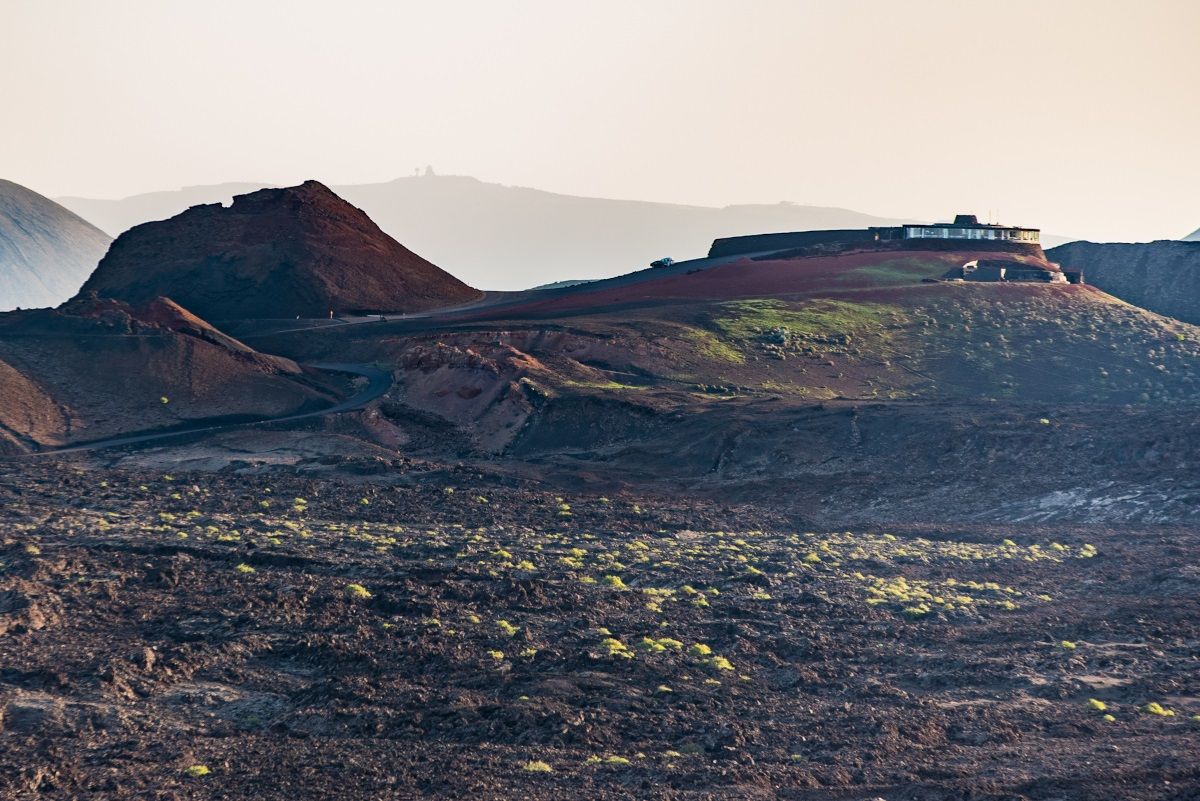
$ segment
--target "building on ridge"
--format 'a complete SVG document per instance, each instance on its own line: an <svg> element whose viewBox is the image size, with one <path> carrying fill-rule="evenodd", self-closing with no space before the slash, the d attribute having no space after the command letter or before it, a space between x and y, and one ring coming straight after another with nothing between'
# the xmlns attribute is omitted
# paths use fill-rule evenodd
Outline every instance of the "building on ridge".
<svg viewBox="0 0 1200 801"><path fill-rule="evenodd" d="M965 214L958 214L951 223L931 223L905 224L899 227L871 228L876 234L876 240L904 239L950 239L975 240L1035 244L1040 242L1040 229L984 223L980 223L975 215Z"/></svg>

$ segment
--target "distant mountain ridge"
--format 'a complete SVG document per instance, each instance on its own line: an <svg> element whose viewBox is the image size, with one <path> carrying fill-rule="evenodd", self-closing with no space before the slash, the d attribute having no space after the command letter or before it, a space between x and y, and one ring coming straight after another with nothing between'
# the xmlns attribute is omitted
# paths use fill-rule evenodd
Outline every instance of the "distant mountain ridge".
<svg viewBox="0 0 1200 801"><path fill-rule="evenodd" d="M138 194L120 199L96 199L68 196L56 198L58 202L114 237L141 223L170 218L192 206L214 203L229 204L235 196L256 191L263 188L279 188L277 184L262 182L229 182L219 184L192 186L177 189Z"/></svg>
<svg viewBox="0 0 1200 801"><path fill-rule="evenodd" d="M387 182L330 186L335 193L364 210L385 232L473 286L489 289L516 290L563 282L612 277L647 266L650 261L668 256L679 260L703 256L716 238L776 232L891 226L920 220L876 216L849 209L782 203L713 207L575 196L529 188L491 183L467 176L408 176ZM265 183L228 183L145 194L112 201L63 196L59 202L114 235L142 222L170 217L193 205L218 202L227 204L233 195L274 185ZM1072 239L1043 233L1043 244L1049 247Z"/></svg>
<svg viewBox="0 0 1200 801"><path fill-rule="evenodd" d="M1189 235L1183 238L1181 241L1190 242L1200 242L1200 229L1198 229Z"/></svg>
<svg viewBox="0 0 1200 801"><path fill-rule="evenodd" d="M542 284L613 276L643 267L651 260L669 255L677 259L703 256L713 238L765 232L892 225L911 221L880 217L845 209L785 203L713 207L570 196L534 189L489 183L465 176L414 176L383 183L333 186L332 191L365 211L385 232L472 285L490 289L522 289ZM233 183L146 194L119 200L62 197L61 202L114 235L145 221L170 217L193 205L216 202L227 203L233 195L269 185Z"/></svg>
<svg viewBox="0 0 1200 801"><path fill-rule="evenodd" d="M207 320L258 318L323 317L328 314L373 311L417 311L459 304L479 298L481 294L402 245L384 232L364 213L315 180L283 189L263 189L236 197L228 208L217 203L195 206L167 220L144 223L121 234L80 291L81 296L92 294L140 306L160 296L169 297L191 312Z"/></svg>
<svg viewBox="0 0 1200 801"><path fill-rule="evenodd" d="M79 289L107 249L111 240L109 236L67 208L19 184L0 178L0 311L55 306L66 300Z"/></svg>

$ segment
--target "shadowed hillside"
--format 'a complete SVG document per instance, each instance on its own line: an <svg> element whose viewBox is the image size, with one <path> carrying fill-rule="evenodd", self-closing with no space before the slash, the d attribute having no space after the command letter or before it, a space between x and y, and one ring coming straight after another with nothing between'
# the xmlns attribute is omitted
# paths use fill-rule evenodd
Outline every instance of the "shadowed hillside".
<svg viewBox="0 0 1200 801"><path fill-rule="evenodd" d="M74 301L56 310L36 310L0 315L0 454L94 440L137 431L172 428L205 419L275 417L328 405L335 395L310 378L290 359L261 354L222 333L167 299L158 298L139 311L112 300Z"/></svg>
<svg viewBox="0 0 1200 801"><path fill-rule="evenodd" d="M1200 241L1161 241L1137 244L1074 242L1048 250L1048 258L1061 263L1065 268L1083 271L1086 281L1128 302L1155 312L1195 324L1200 324Z"/></svg>
<svg viewBox="0 0 1200 801"><path fill-rule="evenodd" d="M0 312L18 308L33 308L55 306L73 295L95 267L112 241L106 234L64 207L32 191L10 181L0 180Z"/></svg>

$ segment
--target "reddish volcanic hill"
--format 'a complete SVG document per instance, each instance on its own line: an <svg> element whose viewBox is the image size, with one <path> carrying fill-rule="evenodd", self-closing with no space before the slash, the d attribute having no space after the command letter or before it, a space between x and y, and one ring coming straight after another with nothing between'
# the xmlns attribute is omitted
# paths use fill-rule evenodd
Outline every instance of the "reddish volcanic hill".
<svg viewBox="0 0 1200 801"><path fill-rule="evenodd" d="M286 189L266 189L236 197L230 207L214 204L193 207L170 219L136 226L119 237L81 290L81 296L91 293L141 305L167 295L205 319L324 317L331 312L417 311L460 304L479 298L481 294L387 236L366 214L314 180Z"/></svg>

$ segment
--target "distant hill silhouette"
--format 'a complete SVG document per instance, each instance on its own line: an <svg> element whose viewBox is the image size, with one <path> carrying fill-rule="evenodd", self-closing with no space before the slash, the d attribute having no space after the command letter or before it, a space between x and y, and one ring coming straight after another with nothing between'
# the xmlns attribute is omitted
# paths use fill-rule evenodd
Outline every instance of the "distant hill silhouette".
<svg viewBox="0 0 1200 801"><path fill-rule="evenodd" d="M653 260L668 256L677 260L703 256L715 238L763 233L892 225L915 220L879 217L847 209L785 203L736 205L719 208L652 202L581 197L481 181L472 177L423 175L406 177L383 183L331 186L337 194L364 210L384 231L473 286L489 289L523 289L557 282L611 277L646 266ZM64 196L60 202L114 235L141 222L169 217L199 203L228 202L233 195L269 185L232 183L139 195L119 200L98 200ZM1071 239L1043 234L1043 243L1049 247Z"/></svg>
<svg viewBox="0 0 1200 801"><path fill-rule="evenodd" d="M278 185L264 182L233 182L220 184L185 187L181 189L140 194L120 199L93 199L77 197L65 197L55 198L58 202L114 237L139 224L172 217L192 206L215 203L228 205L235 196Z"/></svg>
<svg viewBox="0 0 1200 801"><path fill-rule="evenodd" d="M1183 237L1182 241L1193 242L1200 242L1200 229L1198 229L1185 237Z"/></svg>
<svg viewBox="0 0 1200 801"><path fill-rule="evenodd" d="M480 297L480 293L412 252L379 229L366 214L314 180L296 187L260 190L236 197L228 208L219 204L195 206L169 219L139 225L120 235L79 294L113 298L138 306L165 295L206 320L251 318L322 317L329 312L416 311L458 304Z"/></svg>
<svg viewBox="0 0 1200 801"><path fill-rule="evenodd" d="M105 252L111 240L106 234L58 203L11 181L0 180L0 311L55 306L71 297L89 275Z"/></svg>
<svg viewBox="0 0 1200 801"><path fill-rule="evenodd" d="M740 205L721 208L581 197L484 182L470 177L428 175L402 178L385 183L333 186L336 193L363 210L386 232L474 286L490 289L520 289L557 281L593 279L625 273L665 256L680 258L704 256L713 238L753 233L898 224L900 220L877 217L845 209L787 204ZM147 220L167 218L197 203L228 202L232 196L267 184L222 184L108 200L63 197L60 201L114 235Z"/></svg>

